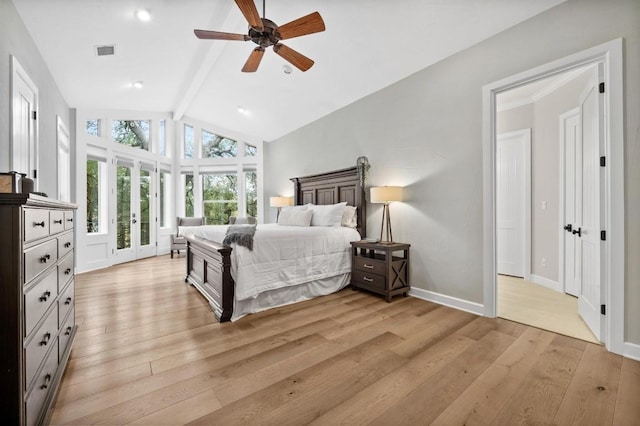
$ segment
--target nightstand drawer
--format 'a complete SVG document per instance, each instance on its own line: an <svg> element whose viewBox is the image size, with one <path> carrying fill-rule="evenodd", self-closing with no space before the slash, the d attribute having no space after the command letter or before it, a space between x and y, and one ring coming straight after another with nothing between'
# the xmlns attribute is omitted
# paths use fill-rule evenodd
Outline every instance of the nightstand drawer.
<svg viewBox="0 0 640 426"><path fill-rule="evenodd" d="M354 259L354 269L360 270L371 274L386 275L386 266L385 262L360 256L356 256Z"/></svg>
<svg viewBox="0 0 640 426"><path fill-rule="evenodd" d="M383 290L386 288L386 278L383 276L370 273L358 270L352 270L352 280L360 284L371 287Z"/></svg>

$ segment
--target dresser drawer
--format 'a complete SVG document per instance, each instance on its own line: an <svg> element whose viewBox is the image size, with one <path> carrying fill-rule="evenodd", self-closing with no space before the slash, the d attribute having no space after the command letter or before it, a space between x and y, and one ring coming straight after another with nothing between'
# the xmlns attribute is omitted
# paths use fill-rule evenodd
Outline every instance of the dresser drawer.
<svg viewBox="0 0 640 426"><path fill-rule="evenodd" d="M66 230L73 229L74 223L74 212L69 210L65 211L64 212L64 229Z"/></svg>
<svg viewBox="0 0 640 426"><path fill-rule="evenodd" d="M386 278L383 276L362 271L358 270L352 270L352 280L363 285L383 290L386 288Z"/></svg>
<svg viewBox="0 0 640 426"><path fill-rule="evenodd" d="M59 263L58 268L58 288L61 292L62 288L66 285L73 275L74 266L74 262L73 253L68 253L64 259Z"/></svg>
<svg viewBox="0 0 640 426"><path fill-rule="evenodd" d="M69 232L62 235L57 238L58 244L58 257L60 258L65 257L63 256L74 248L74 237L73 232Z"/></svg>
<svg viewBox="0 0 640 426"><path fill-rule="evenodd" d="M74 304L74 281L71 281L68 286L58 300L58 304L59 320L58 324L61 329L62 327L62 323L65 319L69 311L73 308Z"/></svg>
<svg viewBox="0 0 640 426"><path fill-rule="evenodd" d="M386 275L385 262L360 256L354 256L354 269L361 270L370 273L381 275Z"/></svg>
<svg viewBox="0 0 640 426"><path fill-rule="evenodd" d="M32 425L37 424L45 402L47 395L51 388L58 366L58 345L57 341L53 343L55 346L49 354L44 366L34 383L34 386L26 400L26 425Z"/></svg>
<svg viewBox="0 0 640 426"><path fill-rule="evenodd" d="M28 336L38 322L54 301L55 302L58 290L58 282L56 270L52 269L39 283L29 289L24 295L25 336Z"/></svg>
<svg viewBox="0 0 640 426"><path fill-rule="evenodd" d="M24 209L24 241L27 242L41 238L49 235L49 228L50 224L49 219L49 210L41 209Z"/></svg>
<svg viewBox="0 0 640 426"><path fill-rule="evenodd" d="M49 228L50 234L53 234L61 232L65 229L64 226L64 212L57 210L52 210L49 214Z"/></svg>
<svg viewBox="0 0 640 426"><path fill-rule="evenodd" d="M57 304L51 312L50 312L42 326L33 333L33 337L25 349L25 385L28 388L48 350L54 343L57 343L58 319ZM57 363L57 355L56 360Z"/></svg>
<svg viewBox="0 0 640 426"><path fill-rule="evenodd" d="M59 341L58 354L58 358L59 362L60 362L70 340L75 324L75 313L73 309L66 319L64 325L60 328Z"/></svg>
<svg viewBox="0 0 640 426"><path fill-rule="evenodd" d="M24 284L35 278L38 274L57 261L57 239L53 239L24 251Z"/></svg>

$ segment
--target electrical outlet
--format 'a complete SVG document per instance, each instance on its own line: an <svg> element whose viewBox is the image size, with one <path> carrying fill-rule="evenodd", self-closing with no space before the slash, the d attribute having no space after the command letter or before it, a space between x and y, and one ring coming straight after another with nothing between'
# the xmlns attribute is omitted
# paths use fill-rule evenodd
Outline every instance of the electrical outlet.
<svg viewBox="0 0 640 426"><path fill-rule="evenodd" d="M547 260L546 258L542 258L541 261L542 266L545 267L547 266Z"/></svg>

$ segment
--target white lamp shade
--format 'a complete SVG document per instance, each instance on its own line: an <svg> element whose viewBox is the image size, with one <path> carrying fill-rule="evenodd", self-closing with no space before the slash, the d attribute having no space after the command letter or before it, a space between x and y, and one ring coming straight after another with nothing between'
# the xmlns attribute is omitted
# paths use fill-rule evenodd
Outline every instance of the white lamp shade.
<svg viewBox="0 0 640 426"><path fill-rule="evenodd" d="M293 205L293 199L294 198L290 197L274 196L276 197L270 197L270 206L273 207L280 207L289 206Z"/></svg>
<svg viewBox="0 0 640 426"><path fill-rule="evenodd" d="M381 187L372 187L370 190L371 199L371 203L388 203L394 201L402 201L403 192L403 188L399 186L383 186Z"/></svg>

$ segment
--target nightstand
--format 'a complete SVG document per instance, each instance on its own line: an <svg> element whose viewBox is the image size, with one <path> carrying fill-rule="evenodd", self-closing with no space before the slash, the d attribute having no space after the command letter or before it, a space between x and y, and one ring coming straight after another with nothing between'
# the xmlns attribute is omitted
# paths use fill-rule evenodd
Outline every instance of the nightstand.
<svg viewBox="0 0 640 426"><path fill-rule="evenodd" d="M352 246L352 265L351 284L354 289L362 289L386 296L386 302L390 302L392 297L399 294L407 296L410 289L409 278L409 254L410 244L400 243L385 243L361 241L353 241Z"/></svg>

